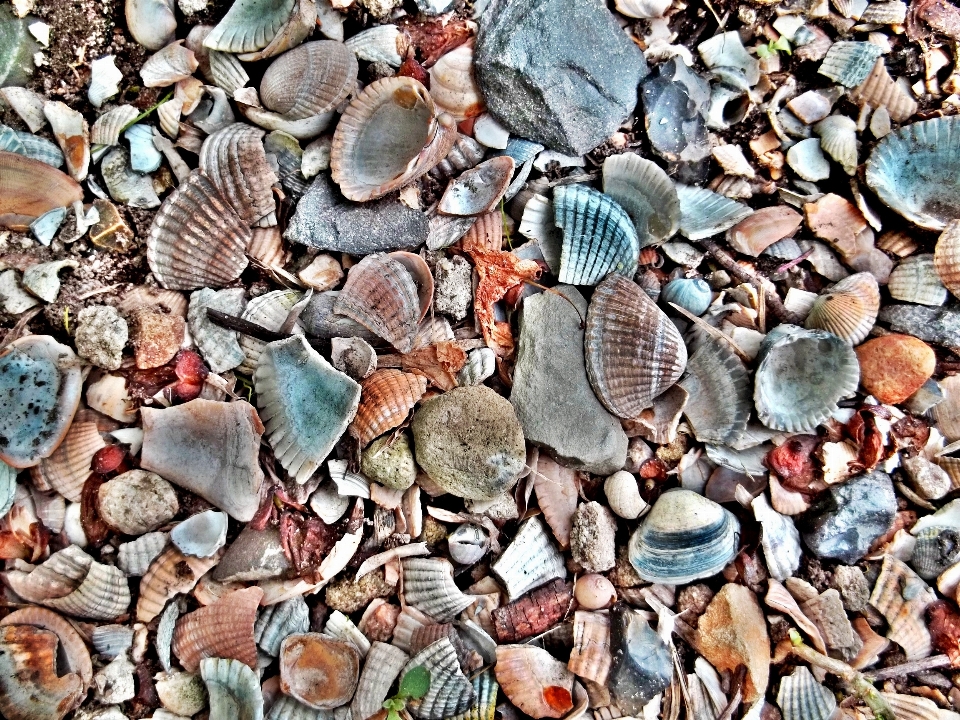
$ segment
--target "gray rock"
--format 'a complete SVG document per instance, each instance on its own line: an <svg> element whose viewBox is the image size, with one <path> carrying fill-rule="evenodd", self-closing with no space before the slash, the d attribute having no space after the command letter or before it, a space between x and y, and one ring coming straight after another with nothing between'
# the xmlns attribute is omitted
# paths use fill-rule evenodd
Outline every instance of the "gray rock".
<svg viewBox="0 0 960 720"><path fill-rule="evenodd" d="M888 305L883 307L878 315L878 322L887 323L894 332L912 335L923 341L941 345L950 348L960 348L960 312L939 307L927 307L916 305Z"/></svg>
<svg viewBox="0 0 960 720"><path fill-rule="evenodd" d="M848 662L854 659L863 647L863 642L854 630L846 614L838 591L832 588L801 604L802 611L819 629L828 649L840 656L840 658Z"/></svg>
<svg viewBox="0 0 960 720"><path fill-rule="evenodd" d="M92 306L82 309L79 314L75 340L78 355L97 366L109 370L115 370L120 367L122 360L122 353L128 338L128 324L115 308L110 306Z"/></svg>
<svg viewBox="0 0 960 720"><path fill-rule="evenodd" d="M290 569L290 565L284 553L278 528L268 527L263 530L256 530L247 525L235 540L227 549L222 559L213 570L212 577L216 582L251 582L278 577Z"/></svg>
<svg viewBox="0 0 960 720"><path fill-rule="evenodd" d="M464 258L457 256L449 257L441 256L432 266L435 284L434 297L434 308L437 313L446 315L456 322L465 319L472 306L473 302L473 268Z"/></svg>
<svg viewBox="0 0 960 720"><path fill-rule="evenodd" d="M911 487L923 498L929 500L936 500L942 498L952 490L952 480L944 469L921 456L902 459L902 465L909 479Z"/></svg>
<svg viewBox="0 0 960 720"><path fill-rule="evenodd" d="M839 565L833 572L833 585L839 592L845 609L850 612L861 612L866 609L871 590L861 569L855 566Z"/></svg>
<svg viewBox="0 0 960 720"><path fill-rule="evenodd" d="M514 383L510 398L528 440L547 449L564 464L596 474L608 475L623 467L627 458L628 440L618 419L608 412L596 397L588 381L584 357L584 334L580 318L586 316L587 302L573 286L557 286L556 290L568 298L570 302L554 293L543 293L527 298L523 304Z"/></svg>
<svg viewBox="0 0 960 720"><path fill-rule="evenodd" d="M616 522L609 509L596 502L580 504L574 515L570 539L570 543L573 559L581 565L586 573L600 573L612 569L616 563Z"/></svg>
<svg viewBox="0 0 960 720"><path fill-rule="evenodd" d="M513 486L524 466L526 455L523 432L512 405L492 389L481 385L454 389L424 403L414 416L412 424L417 462L433 481L444 490L459 497L477 500L491 500Z"/></svg>
<svg viewBox="0 0 960 720"><path fill-rule="evenodd" d="M179 510L176 492L172 485L157 474L143 470L135 469L121 474L100 486L98 490L97 507L99 514L105 523L118 532L130 535L141 535L156 529L173 518Z"/></svg>
<svg viewBox="0 0 960 720"><path fill-rule="evenodd" d="M611 640L612 666L607 683L620 710L632 716L642 716L644 706L655 696L669 686L673 675L673 659L670 649L650 626L643 616L619 602L611 609Z"/></svg>
<svg viewBox="0 0 960 720"><path fill-rule="evenodd" d="M501 0L491 4L483 14L475 52L475 76L490 111L512 134L540 142L563 153L581 155L597 147L629 117L636 105L638 84L649 72L643 53L626 35L601 0Z"/></svg>
<svg viewBox="0 0 960 720"><path fill-rule="evenodd" d="M244 308L245 288L229 288L217 291L207 288L203 288L191 293L188 315L190 333L204 359L213 373L221 373L239 366L245 360L245 354L239 343L239 336L238 332L224 328L211 322L207 315L207 309L213 309L235 316L240 316Z"/></svg>
<svg viewBox="0 0 960 720"><path fill-rule="evenodd" d="M390 250L413 248L425 242L428 231L428 221L424 213L405 206L394 195L361 204L351 203L344 198L326 173L320 173L301 199L284 235L287 240L323 250L342 252L358 256Z"/></svg>
<svg viewBox="0 0 960 720"><path fill-rule="evenodd" d="M361 455L361 471L372 481L394 490L405 490L414 484L417 472L407 433L401 433L391 445L386 447L391 435L383 436L374 441Z"/></svg>
<svg viewBox="0 0 960 720"><path fill-rule="evenodd" d="M804 515L799 524L804 542L818 558L833 558L851 564L862 558L875 540L888 531L892 524L897 510L897 503L892 482L888 475L879 470L854 478L843 485L831 487L820 495L813 507Z"/></svg>
<svg viewBox="0 0 960 720"><path fill-rule="evenodd" d="M154 189L151 176L135 172L129 166L129 155L126 149L118 147L107 154L101 163L101 173L110 195L115 202L130 205L137 208L148 209L158 207L161 202Z"/></svg>

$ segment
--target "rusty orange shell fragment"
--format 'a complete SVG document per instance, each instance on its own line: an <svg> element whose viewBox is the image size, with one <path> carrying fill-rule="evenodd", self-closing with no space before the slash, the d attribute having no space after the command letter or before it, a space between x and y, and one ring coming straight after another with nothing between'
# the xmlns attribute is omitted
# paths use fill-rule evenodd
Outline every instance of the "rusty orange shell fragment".
<svg viewBox="0 0 960 720"><path fill-rule="evenodd" d="M377 437L390 430L399 426L406 420L410 412L426 391L427 381L422 376L393 369L383 369L375 372L361 382L361 397L356 416L349 428L350 435L359 440L361 447L364 447Z"/></svg>
<svg viewBox="0 0 960 720"><path fill-rule="evenodd" d="M282 644L280 654L280 682L282 690L310 707L317 709L330 709L338 707L350 701L358 684L359 674L360 654L351 643L331 639L315 632L288 636Z"/></svg>
<svg viewBox="0 0 960 720"><path fill-rule="evenodd" d="M0 628L0 713L8 720L59 720L80 704L84 694L84 685L79 675L71 672L59 678L57 671L57 657L58 637L53 632L30 625L7 625Z"/></svg>
<svg viewBox="0 0 960 720"><path fill-rule="evenodd" d="M184 555L176 547L170 547L151 563L140 584L140 592L136 612L137 620L141 622L149 622L162 612L168 600L178 594L188 592L193 588L201 577L218 562L220 555L216 554L209 558L195 558Z"/></svg>
<svg viewBox="0 0 960 720"><path fill-rule="evenodd" d="M257 666L257 650L253 631L259 604L264 592L258 587L251 587L229 593L214 603L181 617L178 621L174 632L172 650L188 672L197 672L203 659L212 657L238 660L255 670Z"/></svg>

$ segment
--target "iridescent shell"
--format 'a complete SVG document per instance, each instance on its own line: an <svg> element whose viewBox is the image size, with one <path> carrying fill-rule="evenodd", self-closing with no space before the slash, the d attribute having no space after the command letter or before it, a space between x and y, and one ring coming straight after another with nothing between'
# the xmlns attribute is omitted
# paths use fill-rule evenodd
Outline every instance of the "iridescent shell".
<svg viewBox="0 0 960 720"><path fill-rule="evenodd" d="M854 175L858 164L857 131L855 121L845 116L837 115L832 115L819 122L814 126L814 130L820 138L820 145L823 151L841 165L845 172L849 175Z"/></svg>
<svg viewBox="0 0 960 720"><path fill-rule="evenodd" d="M629 560L640 577L649 582L678 585L715 575L736 555L741 526L734 515L716 503L690 490L674 489L662 494L629 541Z"/></svg>
<svg viewBox="0 0 960 720"><path fill-rule="evenodd" d="M174 547L169 547L152 562L142 578L136 612L137 621L145 623L149 622L162 612L168 600L181 593L186 593L192 590L201 577L219 561L219 557L203 558L195 558L184 555L180 550Z"/></svg>
<svg viewBox="0 0 960 720"><path fill-rule="evenodd" d="M85 684L78 674L68 673L62 676L58 676L58 636L51 631L30 625L9 625L0 627L0 713L9 720L60 720L80 704L85 695Z"/></svg>
<svg viewBox="0 0 960 720"><path fill-rule="evenodd" d="M936 594L923 580L899 560L889 555L885 555L882 567L868 602L886 618L889 625L887 637L902 647L908 660L926 657L932 652L932 640L925 621L925 609L936 600Z"/></svg>
<svg viewBox="0 0 960 720"><path fill-rule="evenodd" d="M457 135L454 121L449 115L440 114L423 84L409 77L390 77L372 83L356 96L344 112L335 130L331 152L332 177L348 199L361 202L380 197L407 184L428 171L443 159L452 147Z"/></svg>
<svg viewBox="0 0 960 720"><path fill-rule="evenodd" d="M462 672L455 649L447 637L443 637L425 648L411 658L404 668L403 673L414 667L423 666L430 674L430 687L418 706L412 709L415 716L421 720L440 720L464 712L470 707L474 697L473 686Z"/></svg>
<svg viewBox="0 0 960 720"><path fill-rule="evenodd" d="M702 278L686 278L680 277L672 280L662 288L658 301L664 305L675 304L683 308L692 314L699 316L706 312L713 298L712 291L709 285Z"/></svg>
<svg viewBox="0 0 960 720"><path fill-rule="evenodd" d="M508 599L512 601L553 579L567 577L563 557L548 535L542 521L535 515L522 523L515 537L500 556L491 566L492 572L502 583L506 589Z"/></svg>
<svg viewBox="0 0 960 720"><path fill-rule="evenodd" d="M297 596L285 601L265 607L260 613L254 626L254 636L257 644L264 652L273 657L279 656L282 641L291 634L308 632L310 627L309 609L302 596Z"/></svg>
<svg viewBox="0 0 960 720"><path fill-rule="evenodd" d="M265 107L292 120L297 120L324 113L336 108L356 89L358 69L357 57L344 43L328 40L308 42L281 56L270 65L264 74L260 86L260 98Z"/></svg>
<svg viewBox="0 0 960 720"><path fill-rule="evenodd" d="M799 566L801 553L800 534L790 518L775 511L767 500L765 495L761 494L755 498L751 504L756 519L762 526L761 544L770 576L781 582L794 575Z"/></svg>
<svg viewBox="0 0 960 720"><path fill-rule="evenodd" d="M687 392L689 396L684 412L696 438L701 442L725 445L733 444L745 432L752 408L749 374L746 367L729 345L712 339L704 338L687 362L685 376L679 383Z"/></svg>
<svg viewBox="0 0 960 720"><path fill-rule="evenodd" d="M205 683L209 697L209 720L263 720L263 697L256 672L243 663L232 659L206 658L200 661L200 673Z"/></svg>
<svg viewBox="0 0 960 720"><path fill-rule="evenodd" d="M31 626L49 631L57 636L60 644L57 654L58 666L62 666L68 672L78 674L83 682L84 688L89 687L93 678L93 668L89 650L80 634L68 620L47 609L33 606L15 610L0 620L0 626L16 625L23 626Z"/></svg>
<svg viewBox="0 0 960 720"><path fill-rule="evenodd" d="M960 220L949 220L939 238L935 247L934 260L934 265L941 282L955 297L960 297Z"/></svg>
<svg viewBox="0 0 960 720"><path fill-rule="evenodd" d="M596 289L587 312L585 338L586 366L590 382L599 399L614 414L626 419L638 417L643 410L651 406L654 399L674 384L680 378L687 361L686 347L676 327L637 284L620 275L611 274Z"/></svg>
<svg viewBox="0 0 960 720"><path fill-rule="evenodd" d="M810 432L837 410L837 401L854 394L859 384L859 362L850 344L831 333L818 330L806 330L790 325L782 325L768 334L762 345L759 357L760 361L755 380L754 401L760 421L770 428L792 432Z"/></svg>
<svg viewBox="0 0 960 720"><path fill-rule="evenodd" d="M571 672L580 677L602 685L606 683L612 661L610 641L610 617L604 614L579 611L574 612L573 633L573 645L567 667Z"/></svg>
<svg viewBox="0 0 960 720"><path fill-rule="evenodd" d="M448 622L473 602L473 598L462 593L453 581L453 567L451 563L441 558L407 558L402 561L403 575L403 593L404 601L438 622Z"/></svg>
<svg viewBox="0 0 960 720"><path fill-rule="evenodd" d="M853 345L857 345L865 340L875 323L880 306L879 286L875 277L871 273L863 272L845 278L820 295L814 303L808 314L805 323L805 328L825 330Z"/></svg>
<svg viewBox="0 0 960 720"><path fill-rule="evenodd" d="M878 57L872 69L866 78L855 88L850 93L851 100L856 103L868 105L874 108L885 108L891 120L899 124L904 122L917 112L918 106L916 100L912 97L890 76L882 57Z"/></svg>
<svg viewBox="0 0 960 720"><path fill-rule="evenodd" d="M24 227L33 219L57 208L70 206L83 198L83 192L79 185L66 174L43 162L29 158L20 154L0 151L0 216L13 216L18 219L22 219Z"/></svg>
<svg viewBox="0 0 960 720"><path fill-rule="evenodd" d="M359 678L360 655L351 643L334 640L315 632L288 636L281 645L280 666L281 689L301 702L316 709L331 709L342 706L353 697Z"/></svg>
<svg viewBox="0 0 960 720"><path fill-rule="evenodd" d="M430 81L430 94L440 111L447 113L459 121L480 115L485 109L485 102L474 77L473 66L474 57L473 44L469 42L459 46L440 57L429 70Z"/></svg>
<svg viewBox="0 0 960 720"><path fill-rule="evenodd" d="M448 184L438 206L439 212L461 216L474 216L489 212L501 201L514 173L515 165L514 160L507 156L498 156L490 159L465 172Z"/></svg>
<svg viewBox="0 0 960 720"><path fill-rule="evenodd" d="M567 667L542 648L526 645L504 645L497 648L496 678L502 690L512 704L528 716L535 718L561 718L573 708L573 697L574 675Z"/></svg>
<svg viewBox="0 0 960 720"><path fill-rule="evenodd" d="M677 184L676 189L680 207L680 233L692 241L711 237L727 230L752 214L753 210L747 206L706 189L687 185Z"/></svg>
<svg viewBox="0 0 960 720"><path fill-rule="evenodd" d="M152 532L141 536L135 540L127 543L121 543L118 548L117 561L118 567L129 577L139 577L144 575L152 563L166 547L170 536L164 532Z"/></svg>
<svg viewBox="0 0 960 720"><path fill-rule="evenodd" d="M275 201L271 186L280 181L267 161L262 141L264 131L244 123L234 123L215 132L204 141L199 158L199 169L213 184L243 222L248 225L260 224L269 225L276 224L273 214L275 210Z"/></svg>
<svg viewBox="0 0 960 720"><path fill-rule="evenodd" d="M603 164L603 192L609 196L625 210L633 222L639 237L640 248L662 243L674 235L679 228L680 216L680 206L675 185L666 172L653 162L633 153L625 153L608 157Z"/></svg>
<svg viewBox="0 0 960 720"><path fill-rule="evenodd" d="M229 593L210 605L198 609L179 618L173 637L173 652L187 671L196 673L203 659L212 657L238 660L253 669L257 667L257 653L253 630L259 604L264 592L258 587L251 587Z"/></svg>
<svg viewBox="0 0 960 720"><path fill-rule="evenodd" d="M798 666L792 674L782 678L777 696L777 702L783 713L784 720L826 720L832 716L837 706L833 693L815 680L807 666Z"/></svg>
<svg viewBox="0 0 960 720"><path fill-rule="evenodd" d="M894 299L936 307L944 304L948 297L946 288L940 279L935 263L935 256L928 252L907 257L900 261L888 278L887 288Z"/></svg>
<svg viewBox="0 0 960 720"><path fill-rule="evenodd" d="M42 481L72 502L80 502L83 486L91 472L91 462L94 454L106 446L94 422L73 422L63 440L51 456L41 461L33 471L41 477Z"/></svg>
<svg viewBox="0 0 960 720"><path fill-rule="evenodd" d="M881 55L883 51L879 46L869 42L861 42L839 41L831 45L818 71L821 74L849 88L855 87L864 81L870 73L876 61Z"/></svg>

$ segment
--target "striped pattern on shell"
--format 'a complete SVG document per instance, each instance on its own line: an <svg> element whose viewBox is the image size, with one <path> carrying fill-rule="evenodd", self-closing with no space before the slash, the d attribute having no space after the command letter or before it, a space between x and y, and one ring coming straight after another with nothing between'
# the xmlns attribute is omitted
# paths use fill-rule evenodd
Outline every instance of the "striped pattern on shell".
<svg viewBox="0 0 960 720"><path fill-rule="evenodd" d="M254 626L260 601L264 593L259 587L251 587L229 593L213 603L181 617L177 623L173 638L173 652L187 671L197 672L203 659L213 657L238 660L253 669L257 667L257 650L254 638Z"/></svg>
<svg viewBox="0 0 960 720"><path fill-rule="evenodd" d="M292 120L298 120L327 112L337 107L356 89L358 70L357 56L343 43L331 40L320 40L306 43L282 55L270 65L264 74L260 86L260 97L264 106Z"/></svg>
<svg viewBox="0 0 960 720"><path fill-rule="evenodd" d="M348 429L352 437L357 438L362 448L384 433L398 426L405 421L410 412L426 391L427 381L423 376L394 369L380 369L361 381L361 397L356 416Z"/></svg>
<svg viewBox="0 0 960 720"><path fill-rule="evenodd" d="M865 339L874 325L880 308L879 286L874 276L869 273L857 273L842 280L816 299L806 319L805 327L809 329L821 329L830 332L853 345L857 345Z"/></svg>
<svg viewBox="0 0 960 720"><path fill-rule="evenodd" d="M270 220L276 208L272 187L279 179L267 161L262 139L266 131L244 123L234 123L212 134L204 141L199 158L199 169L208 176L239 217L248 225L258 224L263 219L269 225L276 224L275 218Z"/></svg>
<svg viewBox="0 0 960 720"><path fill-rule="evenodd" d="M585 353L588 376L595 393L609 411L622 418L633 418L652 405L654 399L677 382L684 370L687 360L687 351L682 338L676 327L638 285L623 276L611 274L597 287L587 312L585 339Z"/></svg>

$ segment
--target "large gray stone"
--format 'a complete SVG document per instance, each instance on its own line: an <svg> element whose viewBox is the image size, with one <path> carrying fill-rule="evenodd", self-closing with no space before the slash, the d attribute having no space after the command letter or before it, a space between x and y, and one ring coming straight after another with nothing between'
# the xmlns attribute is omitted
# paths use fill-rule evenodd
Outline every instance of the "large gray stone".
<svg viewBox="0 0 960 720"><path fill-rule="evenodd" d="M960 312L939 307L927 307L916 305L890 305L883 308L878 315L878 321L889 324L891 331L912 335L926 342L942 345L949 348L960 348Z"/></svg>
<svg viewBox="0 0 960 720"><path fill-rule="evenodd" d="M524 301L513 387L510 398L528 441L549 450L561 463L596 474L608 475L622 468L626 460L628 440L618 419L608 412L596 397L588 381L584 357L584 335L580 318L586 316L587 302L574 287L562 285L554 288L569 300L549 292L529 297Z"/></svg>
<svg viewBox="0 0 960 720"><path fill-rule="evenodd" d="M636 106L638 83L650 72L642 53L621 29L601 0L501 0L491 4L483 14L474 57L476 79L491 112L511 133L539 142L564 153L582 155L597 147L628 118Z"/></svg>

